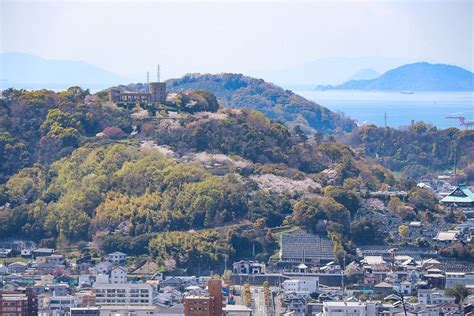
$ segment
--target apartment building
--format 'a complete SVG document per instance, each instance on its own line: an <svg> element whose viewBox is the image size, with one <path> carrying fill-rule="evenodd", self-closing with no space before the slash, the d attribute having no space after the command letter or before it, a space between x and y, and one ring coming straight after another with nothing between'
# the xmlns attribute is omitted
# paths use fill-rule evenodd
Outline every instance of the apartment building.
<svg viewBox="0 0 474 316"><path fill-rule="evenodd" d="M152 305L152 287L148 284L124 284L118 283L98 284L96 283L92 289L95 294L97 306L108 305Z"/></svg>

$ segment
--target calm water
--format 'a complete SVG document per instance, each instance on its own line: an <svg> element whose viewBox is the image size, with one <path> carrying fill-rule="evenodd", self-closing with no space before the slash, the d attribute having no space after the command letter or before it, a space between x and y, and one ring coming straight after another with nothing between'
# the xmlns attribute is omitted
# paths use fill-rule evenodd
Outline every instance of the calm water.
<svg viewBox="0 0 474 316"><path fill-rule="evenodd" d="M410 124L411 120L428 122L440 128L455 127L460 127L458 120L451 119L447 119L446 116L456 114L462 114L468 120L474 120L474 92L423 92L411 94L404 94L397 92L340 91L297 91L296 93L306 98L316 102L334 111L342 112L360 123L366 122L375 124L380 126L384 126L384 113L387 113L387 125L394 127L406 126Z"/></svg>

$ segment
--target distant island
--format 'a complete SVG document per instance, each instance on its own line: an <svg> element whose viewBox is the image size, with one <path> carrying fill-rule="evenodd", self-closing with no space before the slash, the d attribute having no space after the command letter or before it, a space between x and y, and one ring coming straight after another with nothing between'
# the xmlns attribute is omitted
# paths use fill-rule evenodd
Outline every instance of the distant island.
<svg viewBox="0 0 474 316"><path fill-rule="evenodd" d="M424 62L410 64L404 65L386 72L377 78L368 80L351 80L343 84L334 86L330 85L318 85L317 90L375 90L398 91L474 91L474 73L460 67L444 64L432 64Z"/></svg>
<svg viewBox="0 0 474 316"><path fill-rule="evenodd" d="M374 70L369 68L365 68L358 71L351 76L350 81L359 80L371 80L379 77L381 74Z"/></svg>

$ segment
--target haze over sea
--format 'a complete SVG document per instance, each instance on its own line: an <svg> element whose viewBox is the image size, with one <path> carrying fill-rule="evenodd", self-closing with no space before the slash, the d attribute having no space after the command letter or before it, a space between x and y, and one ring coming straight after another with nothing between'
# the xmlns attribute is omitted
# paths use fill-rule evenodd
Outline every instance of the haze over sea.
<svg viewBox="0 0 474 316"><path fill-rule="evenodd" d="M410 124L411 120L427 122L441 129L450 127L465 128L460 126L459 121L454 119L447 119L446 116L456 114L460 114L465 116L466 120L474 120L474 92L415 92L412 94L405 94L398 92L366 91L333 91L296 91L294 92L308 99L316 102L334 111L341 112L361 123L371 123L380 126L384 126L384 113L387 113L387 125L395 128L406 126Z"/></svg>

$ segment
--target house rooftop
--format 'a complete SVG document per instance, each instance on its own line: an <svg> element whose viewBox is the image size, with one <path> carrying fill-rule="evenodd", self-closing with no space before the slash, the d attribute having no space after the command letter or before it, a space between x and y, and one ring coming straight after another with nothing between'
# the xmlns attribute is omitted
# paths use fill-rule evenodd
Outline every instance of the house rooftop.
<svg viewBox="0 0 474 316"><path fill-rule="evenodd" d="M468 187L464 185L461 185L457 187L445 197L441 199L441 203L458 203L462 204L467 203L467 204L472 203L474 203L474 194Z"/></svg>
<svg viewBox="0 0 474 316"><path fill-rule="evenodd" d="M373 287L378 288L393 288L393 285L386 282L381 282L377 284Z"/></svg>
<svg viewBox="0 0 474 316"><path fill-rule="evenodd" d="M445 231L439 232L435 238L434 239L438 241L456 241L459 233L457 230L448 230L450 231Z"/></svg>
<svg viewBox="0 0 474 316"><path fill-rule="evenodd" d="M348 307L364 306L365 304L361 302L353 302L335 301L332 301L328 302L324 302L323 305L330 306L339 307L350 306Z"/></svg>
<svg viewBox="0 0 474 316"><path fill-rule="evenodd" d="M252 309L244 305L227 305L223 307L223 311L232 312L251 312L252 310Z"/></svg>
<svg viewBox="0 0 474 316"><path fill-rule="evenodd" d="M126 256L126 254L118 251L116 251L110 254L108 255L117 255Z"/></svg>

